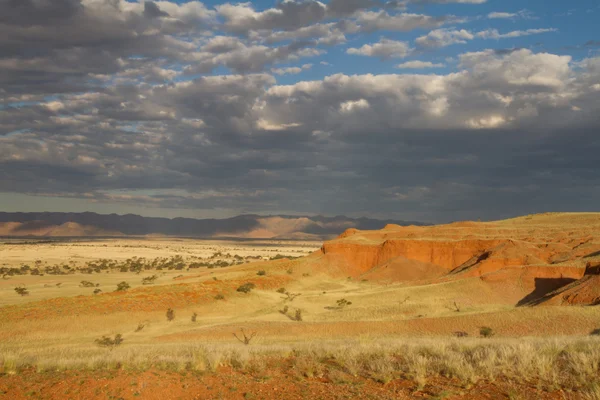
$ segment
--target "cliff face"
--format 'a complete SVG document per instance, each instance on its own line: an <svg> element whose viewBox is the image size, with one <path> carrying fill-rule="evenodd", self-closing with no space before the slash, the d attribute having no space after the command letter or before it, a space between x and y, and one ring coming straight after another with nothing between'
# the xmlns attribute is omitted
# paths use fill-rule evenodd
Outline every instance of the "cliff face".
<svg viewBox="0 0 600 400"><path fill-rule="evenodd" d="M324 243L320 251L321 258L335 267L336 273L357 277L389 281L419 281L440 282L471 278L478 278L497 287L504 285L518 285L520 290L544 296L561 287L583 278L590 261L597 259L600 271L600 214L561 214L544 214L486 223L466 222L426 227L389 225L378 231L362 231L350 228L336 239ZM583 303L587 304L597 300L596 294L587 295ZM592 285L586 277L585 287Z"/></svg>

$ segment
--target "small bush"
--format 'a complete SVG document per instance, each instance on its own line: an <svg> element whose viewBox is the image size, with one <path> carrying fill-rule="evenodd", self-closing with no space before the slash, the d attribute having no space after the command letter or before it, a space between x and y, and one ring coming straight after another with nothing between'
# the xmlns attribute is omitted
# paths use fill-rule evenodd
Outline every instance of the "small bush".
<svg viewBox="0 0 600 400"><path fill-rule="evenodd" d="M97 295L98 294L102 292L102 290L98 288L97 288L92 292Z"/></svg>
<svg viewBox="0 0 600 400"><path fill-rule="evenodd" d="M17 286L19 287L15 287L14 289L16 293L22 296L26 296L29 295L29 292L27 288L23 286Z"/></svg>
<svg viewBox="0 0 600 400"><path fill-rule="evenodd" d="M100 346L110 348L110 350L115 349L113 348L122 344L124 340L121 334L116 334L114 338L112 338L108 336L102 336L102 338L98 339L95 340L95 343Z"/></svg>
<svg viewBox="0 0 600 400"><path fill-rule="evenodd" d="M287 306L288 305L284 306L282 310L279 310L280 313L286 315L287 315L288 311L289 311L289 307Z"/></svg>
<svg viewBox="0 0 600 400"><path fill-rule="evenodd" d="M282 287L282 288L277 289L277 291L275 292L283 294L286 293L286 289Z"/></svg>
<svg viewBox="0 0 600 400"><path fill-rule="evenodd" d="M286 271L288 275L289 273L290 275L294 273L294 272L293 268L290 268Z"/></svg>
<svg viewBox="0 0 600 400"><path fill-rule="evenodd" d="M222 294L218 294L213 298L216 300L224 300L225 298L226 297Z"/></svg>
<svg viewBox="0 0 600 400"><path fill-rule="evenodd" d="M296 321L302 321L303 319L302 314L302 310L298 309L297 308L293 319Z"/></svg>
<svg viewBox="0 0 600 400"><path fill-rule="evenodd" d="M352 305L352 302L349 301L343 298L339 300L337 300L337 307L341 309L345 308L347 306Z"/></svg>
<svg viewBox="0 0 600 400"><path fill-rule="evenodd" d="M173 321L175 318L175 313L173 309L169 307L166 313L166 317L169 322Z"/></svg>
<svg viewBox="0 0 600 400"><path fill-rule="evenodd" d="M147 285L154 284L158 277L157 275L151 275L153 276L145 277L142 279L142 283L143 285Z"/></svg>
<svg viewBox="0 0 600 400"><path fill-rule="evenodd" d="M253 283L246 283L237 288L237 292L248 293L257 286Z"/></svg>
<svg viewBox="0 0 600 400"><path fill-rule="evenodd" d="M145 328L146 324L145 322L140 322L135 330L135 332L139 332L143 330Z"/></svg>
<svg viewBox="0 0 600 400"><path fill-rule="evenodd" d="M590 333L590 335L596 336L600 336L600 328L599 328L592 330Z"/></svg>
<svg viewBox="0 0 600 400"><path fill-rule="evenodd" d="M80 286L81 287L85 287L87 288L92 287L96 287L96 286L93 282L87 281L83 280L85 281L81 281Z"/></svg>
<svg viewBox="0 0 600 400"><path fill-rule="evenodd" d="M462 331L455 331L454 333L453 331L453 336L461 338L462 337L467 337L470 335L466 332Z"/></svg>
<svg viewBox="0 0 600 400"><path fill-rule="evenodd" d="M479 333L480 331L480 336L485 338L489 338L493 336L494 336L495 333L494 333L492 328L485 326L483 327L481 327Z"/></svg>
<svg viewBox="0 0 600 400"><path fill-rule="evenodd" d="M117 285L117 287L116 291L128 291L126 290L130 289L130 285L127 282L123 281Z"/></svg>
<svg viewBox="0 0 600 400"><path fill-rule="evenodd" d="M261 276L265 276L267 274L265 270L259 270L257 273L257 275Z"/></svg>
<svg viewBox="0 0 600 400"><path fill-rule="evenodd" d="M199 315L195 312L194 312L191 317L191 321L194 322L196 322L197 318L197 315Z"/></svg>

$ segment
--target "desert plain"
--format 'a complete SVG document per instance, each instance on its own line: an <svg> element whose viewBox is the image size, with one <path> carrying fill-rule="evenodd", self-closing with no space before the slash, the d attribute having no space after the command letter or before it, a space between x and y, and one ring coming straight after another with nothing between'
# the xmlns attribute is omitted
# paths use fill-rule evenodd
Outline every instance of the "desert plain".
<svg viewBox="0 0 600 400"><path fill-rule="evenodd" d="M373 231L347 230L334 240L208 240L162 237L76 238L7 238L0 241L0 399L413 399L600 399L600 213L546 213L490 222L462 222L433 226L389 226Z"/></svg>

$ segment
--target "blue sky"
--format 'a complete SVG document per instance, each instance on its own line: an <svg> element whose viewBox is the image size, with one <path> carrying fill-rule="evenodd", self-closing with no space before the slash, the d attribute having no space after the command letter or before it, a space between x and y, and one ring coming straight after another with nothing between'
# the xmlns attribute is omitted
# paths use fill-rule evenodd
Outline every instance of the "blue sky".
<svg viewBox="0 0 600 400"><path fill-rule="evenodd" d="M595 211L600 197L600 171L596 164L600 123L600 4L593 0L562 1L438 0L299 0L246 2L143 0L43 0L0 3L0 209L7 211L97 211L161 216L224 217L243 213L348 215L439 222L461 219L491 219L544 211Z"/></svg>

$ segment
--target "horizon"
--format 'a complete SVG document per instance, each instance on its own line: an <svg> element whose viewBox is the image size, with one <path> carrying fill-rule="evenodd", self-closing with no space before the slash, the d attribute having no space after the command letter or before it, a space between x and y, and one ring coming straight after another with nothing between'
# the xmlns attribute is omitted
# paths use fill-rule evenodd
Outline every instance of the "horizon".
<svg viewBox="0 0 600 400"><path fill-rule="evenodd" d="M220 1L68 0L0 1L0 152L0 212L85 212L167 218L222 219L242 215L337 216L432 223L468 220L490 221L543 212L592 212L598 210L600 171L595 161L600 150L600 38L595 28L600 12L598 1L584 0L574 3L534 0L525 5L517 0L353 0L289 0L240 3Z"/></svg>

